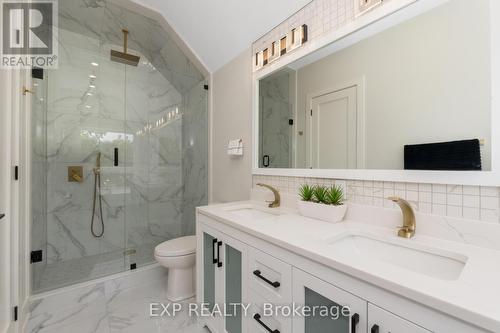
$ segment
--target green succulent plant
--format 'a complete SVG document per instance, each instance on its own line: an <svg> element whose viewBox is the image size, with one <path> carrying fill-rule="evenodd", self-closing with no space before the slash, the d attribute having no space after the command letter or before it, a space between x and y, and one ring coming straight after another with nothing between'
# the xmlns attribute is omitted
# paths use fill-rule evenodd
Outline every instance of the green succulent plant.
<svg viewBox="0 0 500 333"><path fill-rule="evenodd" d="M299 190L299 194L303 202L304 201L312 201L314 194L314 187L307 184L305 184L301 186Z"/></svg>
<svg viewBox="0 0 500 333"><path fill-rule="evenodd" d="M327 189L326 198L328 204L338 206L343 204L344 198L344 194L343 190L340 186L334 185Z"/></svg>
<svg viewBox="0 0 500 333"><path fill-rule="evenodd" d="M314 197L316 202L321 203L328 204L328 189L324 186L322 186L318 185L314 187Z"/></svg>

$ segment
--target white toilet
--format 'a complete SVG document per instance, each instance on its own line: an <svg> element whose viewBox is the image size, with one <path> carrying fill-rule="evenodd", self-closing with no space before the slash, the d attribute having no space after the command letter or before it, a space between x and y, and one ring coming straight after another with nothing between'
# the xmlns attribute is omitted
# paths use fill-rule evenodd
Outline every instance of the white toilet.
<svg viewBox="0 0 500 333"><path fill-rule="evenodd" d="M170 240L162 243L155 247L155 258L158 263L168 269L167 298L171 301L181 301L195 296L195 267L196 245L196 236L187 236Z"/></svg>

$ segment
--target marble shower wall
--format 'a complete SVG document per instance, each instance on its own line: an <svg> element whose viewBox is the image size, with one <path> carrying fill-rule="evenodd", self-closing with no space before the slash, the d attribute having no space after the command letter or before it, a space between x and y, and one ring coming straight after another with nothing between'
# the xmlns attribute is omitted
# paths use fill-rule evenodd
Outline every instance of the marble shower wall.
<svg viewBox="0 0 500 333"><path fill-rule="evenodd" d="M104 1L60 1L59 58L59 69L48 72L44 82L48 85L47 106L44 123L40 126L42 134L33 129L34 147L43 146L34 153L33 165L41 182L34 193L34 209L47 211L34 220L33 249L43 249L46 254L46 264L55 264L65 261L107 253L122 253L125 248L145 248L150 255L140 256L146 260L138 265L154 261L152 250L161 241L194 232L194 213L194 206L207 202L207 113L206 92L203 88L204 78L157 22ZM103 238L94 238L90 232L94 186L94 169L98 152L102 153L102 172L103 212L105 231ZM121 28L130 29L129 52L141 56L140 64L136 67L110 62L110 49L122 50ZM82 165L85 180L81 183L68 182L67 166ZM161 126L154 126L158 120L177 110L178 114ZM113 167L113 149L119 148L119 167ZM95 230L101 229L98 217ZM46 170L36 166L45 163Z"/></svg>
<svg viewBox="0 0 500 333"><path fill-rule="evenodd" d="M289 123L289 119L294 119L293 101L294 99L292 87L293 87L294 73L285 70L282 73L273 75L260 81L259 83L260 101L259 99L261 140L260 154L261 158L259 162L262 168L262 156L269 155L269 167L274 168L288 168L293 166L292 162L293 158L293 144L292 140L293 134L292 129L294 128Z"/></svg>
<svg viewBox="0 0 500 333"><path fill-rule="evenodd" d="M204 85L196 85L183 97L183 123L182 134L183 138L182 143L182 151L183 161L182 176L184 185L182 215L182 230L184 235L191 235L195 234L195 207L208 204L208 170L207 166L208 156L208 111L207 99L208 91L204 89Z"/></svg>

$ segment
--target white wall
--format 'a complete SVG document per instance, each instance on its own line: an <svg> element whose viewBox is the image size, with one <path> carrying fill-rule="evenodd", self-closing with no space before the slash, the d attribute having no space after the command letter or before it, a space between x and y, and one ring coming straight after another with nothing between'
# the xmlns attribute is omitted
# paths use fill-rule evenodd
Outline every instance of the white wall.
<svg viewBox="0 0 500 333"><path fill-rule="evenodd" d="M248 199L252 181L252 66L252 56L249 48L213 74L212 91L213 95L212 116L212 157L211 176L212 202L224 202ZM228 140L242 138L244 146L244 156L235 158L226 155Z"/></svg>
<svg viewBox="0 0 500 333"><path fill-rule="evenodd" d="M7 103L8 99L7 95L8 91L7 71L0 69L0 88L1 100L0 111L0 213L4 214L8 213L8 190L9 186L8 181L8 164L10 159L8 157L9 142L8 137L9 131L7 110L9 109ZM8 215L0 221L0 313L0 332L6 332L10 322L11 317L10 300L10 232L9 223L11 222Z"/></svg>
<svg viewBox="0 0 500 333"><path fill-rule="evenodd" d="M489 5L487 1L455 0L402 24L381 33L305 67L298 71L298 130L304 130L305 115L308 108L306 98L307 93L315 93L361 77L366 77L366 165L368 169L403 169L403 145L478 138L487 140L483 152L483 169L491 170L490 147L491 143L490 34ZM298 161L305 159L305 136L298 136Z"/></svg>

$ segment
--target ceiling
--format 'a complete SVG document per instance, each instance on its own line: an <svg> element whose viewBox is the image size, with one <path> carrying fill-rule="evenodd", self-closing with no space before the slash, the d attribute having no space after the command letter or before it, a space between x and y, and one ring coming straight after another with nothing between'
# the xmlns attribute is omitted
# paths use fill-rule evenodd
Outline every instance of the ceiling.
<svg viewBox="0 0 500 333"><path fill-rule="evenodd" d="M174 29L205 65L210 72L214 72L250 46L253 42L311 1L311 0L187 0L178 1L166 0L134 0L135 2L160 12Z"/></svg>

